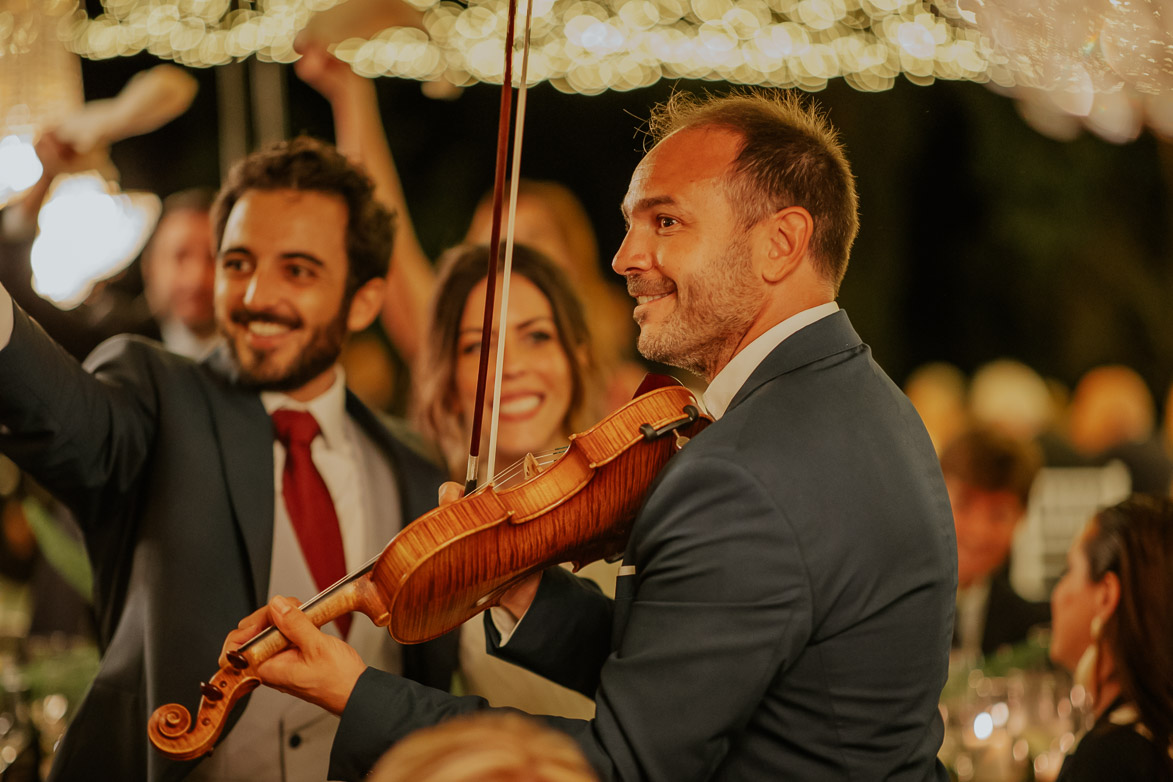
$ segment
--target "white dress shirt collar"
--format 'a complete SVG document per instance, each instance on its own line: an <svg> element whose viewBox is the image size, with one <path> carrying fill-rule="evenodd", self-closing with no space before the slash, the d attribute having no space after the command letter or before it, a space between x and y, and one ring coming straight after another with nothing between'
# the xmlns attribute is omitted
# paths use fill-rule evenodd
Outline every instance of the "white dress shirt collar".
<svg viewBox="0 0 1173 782"><path fill-rule="evenodd" d="M348 440L346 427L347 423L345 374L342 368L336 365L334 369L335 374L333 383L326 391L308 402L299 402L283 392L273 391L262 391L260 397L268 415L279 409L303 410L311 413L319 424L324 442L327 448L334 449L341 447Z"/></svg>
<svg viewBox="0 0 1173 782"><path fill-rule="evenodd" d="M760 363L783 341L801 329L839 310L837 303L833 301L801 311L770 328L737 353L712 381L703 395L703 404L715 421L724 414L734 397Z"/></svg>

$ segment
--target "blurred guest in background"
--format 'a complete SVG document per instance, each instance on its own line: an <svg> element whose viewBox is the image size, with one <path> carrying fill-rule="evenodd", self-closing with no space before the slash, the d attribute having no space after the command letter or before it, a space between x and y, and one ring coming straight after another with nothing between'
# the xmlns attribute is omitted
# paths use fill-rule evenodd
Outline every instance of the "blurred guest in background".
<svg viewBox="0 0 1173 782"><path fill-rule="evenodd" d="M941 464L953 511L958 546L958 588L954 648L966 653L988 655L1004 645L1024 642L1030 628L1050 621L1046 603L1032 603L1017 595L1009 581L1009 556L1016 531L1025 513L1031 487L1042 461L1036 447L989 427L970 427L950 442L941 456Z"/></svg>
<svg viewBox="0 0 1173 782"><path fill-rule="evenodd" d="M210 211L215 194L211 189L194 188L177 192L164 199L161 217L142 257L144 295L164 345L173 352L195 359L203 358L218 342L213 307L215 262Z"/></svg>
<svg viewBox="0 0 1173 782"><path fill-rule="evenodd" d="M966 377L956 366L945 362L934 362L917 367L908 377L903 389L918 412L933 442L935 449L939 455L953 438L965 427L968 416L966 405Z"/></svg>
<svg viewBox="0 0 1173 782"><path fill-rule="evenodd" d="M533 719L516 714L482 713L458 717L439 725L418 730L394 746L376 765L368 778L370 782L597 782L598 778L573 740Z"/></svg>
<svg viewBox="0 0 1173 782"><path fill-rule="evenodd" d="M970 413L977 422L994 427L1019 440L1033 440L1049 428L1055 418L1045 381L1032 369L1021 362L1009 359L1000 359L982 365L974 374L970 389Z"/></svg>
<svg viewBox="0 0 1173 782"><path fill-rule="evenodd" d="M1003 432L1020 441L1037 443L1042 452L1043 462L1046 466L1073 466L1083 464L1082 460L1056 431L1059 414L1055 404L1056 398L1043 378L1033 369L1019 361L1008 359L1000 359L983 365L976 371L971 381L969 403L970 415L976 423L988 425Z"/></svg>
<svg viewBox="0 0 1173 782"><path fill-rule="evenodd" d="M594 423L594 403L598 396L593 381L593 361L583 309L563 271L550 260L521 244L515 250L506 332L497 448L497 475L530 453L541 455L566 444L569 435ZM441 272L418 377L418 426L441 448L452 479L464 481L470 442L487 284L487 246L461 246L449 251L441 260ZM478 615L462 628L460 666L469 692L486 698L493 706L510 706L534 713L583 718L594 716L594 702L585 696L487 654L483 621ZM602 562L585 567L581 574L594 578L604 591L613 595L616 567ZM495 343L490 356L485 415L490 415L496 354ZM487 454L489 427L486 420L481 454Z"/></svg>
<svg viewBox="0 0 1173 782"><path fill-rule="evenodd" d="M1068 569L1052 593L1053 628L1051 660L1074 672L1078 684L1084 685L1094 704L1095 723L1063 765L1058 781L1143 780L1166 782L1173 779L1173 577L1173 501L1136 494L1130 499L1097 513L1068 552Z"/></svg>
<svg viewBox="0 0 1173 782"><path fill-rule="evenodd" d="M1126 366L1108 365L1093 369L1082 376L1074 391L1068 415L1068 437L1076 450L1093 464L1105 464L1113 460L1121 460L1129 470L1133 491L1168 495L1173 478L1173 464L1156 434L1156 407L1151 391L1139 374Z"/></svg>

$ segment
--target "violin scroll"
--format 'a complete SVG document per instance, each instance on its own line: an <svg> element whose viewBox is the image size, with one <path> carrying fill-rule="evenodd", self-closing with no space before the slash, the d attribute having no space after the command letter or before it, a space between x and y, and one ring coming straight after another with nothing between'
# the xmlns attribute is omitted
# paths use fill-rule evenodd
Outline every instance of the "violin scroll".
<svg viewBox="0 0 1173 782"><path fill-rule="evenodd" d="M247 657L238 654L226 667L220 669L210 682L201 683L202 696L197 713L198 719L193 726L190 713L184 706L176 703L168 704L156 709L148 723L148 735L153 745L168 756L177 760L189 760L198 758L210 752L225 726L228 715L239 700L256 688L262 681L252 673Z"/></svg>

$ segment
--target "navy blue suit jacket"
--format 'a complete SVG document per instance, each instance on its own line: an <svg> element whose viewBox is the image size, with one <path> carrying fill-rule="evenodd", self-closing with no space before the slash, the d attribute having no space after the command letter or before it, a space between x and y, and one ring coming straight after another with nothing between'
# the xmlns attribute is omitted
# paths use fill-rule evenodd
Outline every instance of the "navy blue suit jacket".
<svg viewBox="0 0 1173 782"><path fill-rule="evenodd" d="M118 337L97 348L84 370L17 308L13 336L0 355L0 449L63 501L77 516L94 569L95 603L104 652L99 673L58 749L52 779L178 780L195 764L167 760L149 745L145 724L156 706L177 701L193 712L199 701L198 683L214 674L223 639L240 619L267 601L271 560L274 496L271 422L256 392L239 387L223 352L198 365L141 338ZM441 472L394 437L355 397L348 395L347 410L385 454L400 482L403 520L410 521L433 507ZM455 662L454 638L405 650L405 673L429 684L446 688Z"/></svg>
<svg viewBox="0 0 1173 782"><path fill-rule="evenodd" d="M936 757L944 729L936 706L947 672L956 585L956 550L951 512L934 450L913 407L874 362L842 311L802 329L777 347L751 375L722 418L683 447L660 474L634 525L614 603L558 568L545 574L535 602L500 655L596 698L599 712L593 721L550 720L577 739L604 780L912 780L947 779ZM355 777L386 745L415 727L481 705L474 699L454 699L368 669L351 697L335 742L333 769Z"/></svg>

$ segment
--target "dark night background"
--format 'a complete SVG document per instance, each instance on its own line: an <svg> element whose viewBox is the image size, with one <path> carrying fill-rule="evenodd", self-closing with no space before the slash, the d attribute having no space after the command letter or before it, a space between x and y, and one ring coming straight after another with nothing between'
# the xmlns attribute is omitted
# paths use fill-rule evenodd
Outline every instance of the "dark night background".
<svg viewBox="0 0 1173 782"><path fill-rule="evenodd" d="M859 183L863 223L840 299L880 362L898 382L923 361L949 360L968 372L994 357L1014 357L1071 386L1084 370L1106 362L1129 364L1146 377L1160 402L1173 378L1173 334L1166 324L1165 305L1173 291L1169 224L1173 153L1148 132L1130 144L1115 146L1086 133L1074 142L1056 142L1039 135L1020 119L1012 102L978 84L941 82L922 88L902 81L884 93L861 93L836 80L815 97L841 131ZM469 88L453 102L427 99L416 82L382 79L378 84L384 120L421 241L432 256L462 237L476 200L491 184L499 90L488 85ZM723 83L664 82L645 90L589 96L566 95L544 85L530 91L522 166L525 177L563 181L580 196L594 220L605 264L623 236L618 206L643 146L637 128L651 106L674 88L724 90ZM151 189L163 195L187 186L219 184L216 79L212 70L191 70L202 88L189 112L157 132L118 143L112 153L126 189ZM328 105L285 66L291 131L332 138ZM137 71L158 63L152 57L138 57L82 63L87 99L112 96Z"/></svg>

